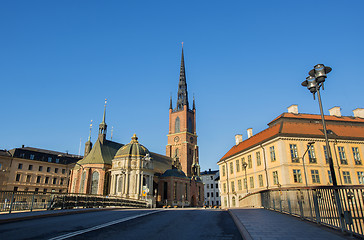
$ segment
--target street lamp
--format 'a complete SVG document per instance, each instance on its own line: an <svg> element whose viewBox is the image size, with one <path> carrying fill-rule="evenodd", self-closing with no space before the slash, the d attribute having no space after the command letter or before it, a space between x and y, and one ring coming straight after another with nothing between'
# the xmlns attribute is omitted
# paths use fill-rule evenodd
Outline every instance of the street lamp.
<svg viewBox="0 0 364 240"><path fill-rule="evenodd" d="M330 171L332 177L333 185L335 188L337 186L337 182L334 168L332 158L332 156L328 140L325 120L324 117L322 103L321 99L320 90L321 86L323 89L323 84L325 81L326 75L333 69L330 67L325 66L322 64L317 64L313 69L309 71L309 75L311 75L306 78L306 80L301 83L301 85L308 88L313 95L313 96L315 100L315 93L317 92L318 99L320 110L321 115L324 134L325 138L327 155L328 156Z"/></svg>
<svg viewBox="0 0 364 240"><path fill-rule="evenodd" d="M246 171L247 165L248 164L244 161L242 165L243 169L244 167L245 173L245 180L244 184L247 184L245 185L246 189L248 195L248 190L247 175Z"/></svg>
<svg viewBox="0 0 364 240"><path fill-rule="evenodd" d="M302 157L302 159L303 167L305 176L306 188L308 185L306 171L304 161L304 157L305 155L310 149L313 144L315 144L315 142L308 142L307 148Z"/></svg>

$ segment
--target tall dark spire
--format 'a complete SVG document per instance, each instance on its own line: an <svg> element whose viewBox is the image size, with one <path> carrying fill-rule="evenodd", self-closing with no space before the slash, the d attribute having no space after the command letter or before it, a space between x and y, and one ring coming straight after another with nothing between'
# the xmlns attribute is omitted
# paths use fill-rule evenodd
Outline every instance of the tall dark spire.
<svg viewBox="0 0 364 240"><path fill-rule="evenodd" d="M193 95L193 108L191 109L195 110L195 97Z"/></svg>
<svg viewBox="0 0 364 240"><path fill-rule="evenodd" d="M172 94L170 97L170 105L169 109L173 109L172 104Z"/></svg>
<svg viewBox="0 0 364 240"><path fill-rule="evenodd" d="M105 99L105 104L104 108L103 119L101 123L99 125L99 135L106 135L107 125L105 121L106 117L106 107L107 99Z"/></svg>
<svg viewBox="0 0 364 240"><path fill-rule="evenodd" d="M187 86L185 72L184 58L183 47L183 42L182 45L182 51L181 62L180 73L178 89L177 110L182 110L185 104L186 106L187 104L187 108L189 107L188 104L188 99Z"/></svg>

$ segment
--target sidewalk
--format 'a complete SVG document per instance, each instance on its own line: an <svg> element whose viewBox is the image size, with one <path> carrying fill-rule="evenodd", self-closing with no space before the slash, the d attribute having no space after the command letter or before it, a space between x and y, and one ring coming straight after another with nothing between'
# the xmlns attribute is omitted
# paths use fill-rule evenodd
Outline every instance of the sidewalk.
<svg viewBox="0 0 364 240"><path fill-rule="evenodd" d="M354 238L347 237L340 233L323 226L320 226L314 223L307 222L295 217L263 209L249 208L245 208L241 209L230 209L228 210L237 226L244 239L248 240L253 239L253 240L264 239L278 239L282 240L287 239L287 240L298 239L328 239L332 240L347 239L352 239Z"/></svg>

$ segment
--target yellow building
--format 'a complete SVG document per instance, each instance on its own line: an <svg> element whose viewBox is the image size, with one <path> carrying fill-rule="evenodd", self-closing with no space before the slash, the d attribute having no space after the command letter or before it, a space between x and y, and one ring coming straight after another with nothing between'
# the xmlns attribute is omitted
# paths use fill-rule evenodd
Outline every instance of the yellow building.
<svg viewBox="0 0 364 240"><path fill-rule="evenodd" d="M252 129L248 129L248 138L242 142L242 135L235 135L236 144L222 157L218 163L220 171L221 193L221 198L222 207L238 207L238 199L246 195L260 190L281 187L299 187L306 186L306 179L308 186L332 184L331 176L326 154L326 147L321 119L320 115L298 113L298 105L293 105L288 108L288 112L282 114L268 124L268 128L255 135L252 134ZM340 107L334 107L329 110L330 114L325 117L332 156L338 185L355 185L364 184L364 168L363 164L364 144L364 109L354 109L354 116L341 116Z"/></svg>
<svg viewBox="0 0 364 240"><path fill-rule="evenodd" d="M81 157L76 155L29 147L22 146L21 148L15 148L8 151L0 150L0 190L11 191L22 191L47 192L67 193L70 171Z"/></svg>

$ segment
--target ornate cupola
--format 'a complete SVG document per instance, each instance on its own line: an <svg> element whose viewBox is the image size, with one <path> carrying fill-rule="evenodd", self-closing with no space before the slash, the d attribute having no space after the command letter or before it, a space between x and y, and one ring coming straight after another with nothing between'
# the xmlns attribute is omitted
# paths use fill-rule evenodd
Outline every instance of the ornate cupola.
<svg viewBox="0 0 364 240"><path fill-rule="evenodd" d="M103 115L103 119L102 121L99 125L99 136L98 136L102 144L105 139L106 139L107 125L105 121L106 117L106 107L107 99L105 99L104 111Z"/></svg>
<svg viewBox="0 0 364 240"><path fill-rule="evenodd" d="M88 155L92 148L91 136L92 126L92 121L91 119L90 128L88 140L85 144L85 149L84 156Z"/></svg>

